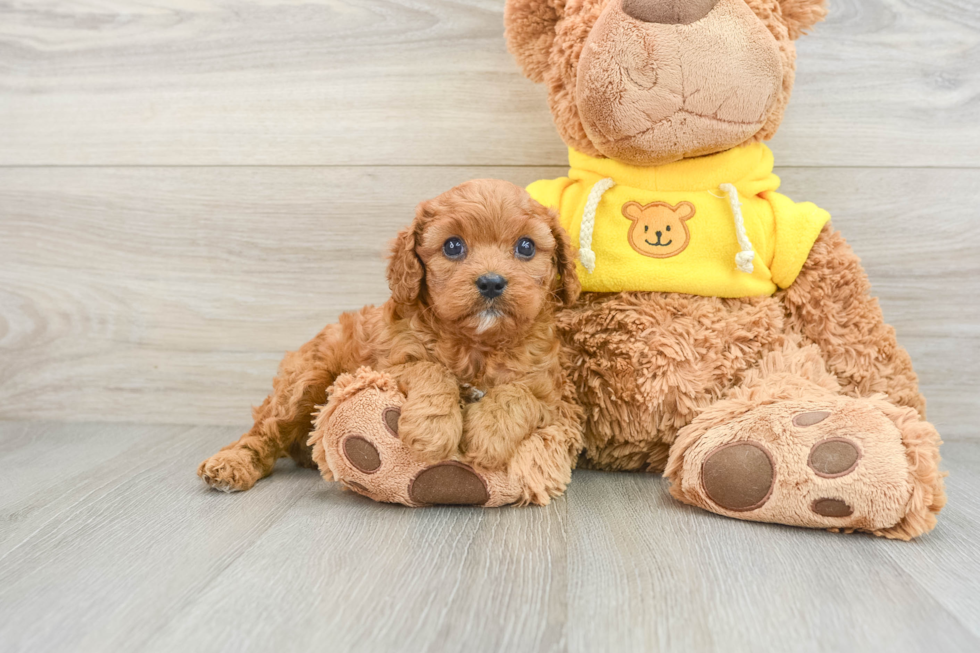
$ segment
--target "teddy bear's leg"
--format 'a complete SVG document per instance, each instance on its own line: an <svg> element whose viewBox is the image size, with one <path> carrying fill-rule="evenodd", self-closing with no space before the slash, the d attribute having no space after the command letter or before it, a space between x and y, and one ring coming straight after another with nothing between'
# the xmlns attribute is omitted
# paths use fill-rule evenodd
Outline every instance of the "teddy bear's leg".
<svg viewBox="0 0 980 653"><path fill-rule="evenodd" d="M819 347L831 373L839 380L844 394L856 397L865 397L884 392L892 403L913 408L925 418L925 401L918 389L917 379L908 354L897 342L894 329L885 323L878 301L871 294L870 283L861 263L841 234L828 225L822 231L797 279L790 287L776 295L786 309L788 328Z"/></svg>
<svg viewBox="0 0 980 653"><path fill-rule="evenodd" d="M862 397L843 396L835 377L827 372L818 346L790 343L766 356L727 397L710 406L680 432L672 448L665 475L671 480L674 497L716 513L742 519L851 531L858 530L905 540L930 530L945 500L938 464L938 433L911 407L894 405L885 394Z"/></svg>
<svg viewBox="0 0 980 653"><path fill-rule="evenodd" d="M449 459L433 464L426 461L400 437L399 422L406 400L393 376L361 367L356 373L340 375L332 387L329 399L318 415L308 441L313 447L313 457L326 481L340 481L346 488L380 502L398 503L410 506L441 505L476 505L490 507L513 503L519 499L519 489L506 472L489 472Z"/></svg>
<svg viewBox="0 0 980 653"><path fill-rule="evenodd" d="M339 481L347 488L377 501L415 506L438 505L474 505L493 507L514 504L546 504L565 489L582 441L574 409L568 413L568 423L560 419L556 423L535 432L520 445L507 469L498 471L488 470L450 458L433 464L422 459L416 449L404 442L399 431L399 420L406 401L392 375L363 368L352 374L341 375L331 389L329 400L318 415L309 440L313 447L313 457L327 481Z"/></svg>

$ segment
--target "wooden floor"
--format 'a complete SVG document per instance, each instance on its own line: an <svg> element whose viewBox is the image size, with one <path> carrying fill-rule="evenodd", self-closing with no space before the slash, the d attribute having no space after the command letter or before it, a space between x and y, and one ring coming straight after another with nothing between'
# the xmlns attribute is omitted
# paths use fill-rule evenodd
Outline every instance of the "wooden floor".
<svg viewBox="0 0 980 653"><path fill-rule="evenodd" d="M412 509L381 505L322 482L317 474L282 460L275 474L245 494L229 495L207 490L193 474L195 463L236 434L234 428L0 422L0 650L33 653L75 651L709 651L980 651L980 442L947 443L950 503L937 530L911 543L734 521L673 502L660 476L578 471L566 495L546 508L454 508Z"/></svg>
<svg viewBox="0 0 980 653"><path fill-rule="evenodd" d="M822 205L864 261L886 316L912 357L944 446L950 501L935 532L911 544L748 523L701 513L670 500L659 476L576 472L568 494L546 509L409 509L371 504L284 462L275 475L241 496L207 492L193 473L198 462L237 435L269 388L278 361L343 311L385 299L383 250L418 202L472 177L500 177L520 184L564 174L565 150L552 125L543 89L523 79L504 46L500 0L0 0L0 627L0 651L455 651L979 651L980 635L980 4L974 0L831 0L831 17L801 41L794 98L773 147L785 194Z"/></svg>

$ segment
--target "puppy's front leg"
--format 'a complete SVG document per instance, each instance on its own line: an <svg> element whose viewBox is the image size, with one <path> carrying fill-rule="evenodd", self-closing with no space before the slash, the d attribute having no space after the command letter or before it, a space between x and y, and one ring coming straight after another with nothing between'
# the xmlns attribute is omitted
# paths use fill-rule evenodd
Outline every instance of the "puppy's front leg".
<svg viewBox="0 0 980 653"><path fill-rule="evenodd" d="M480 401L466 406L464 410L463 443L466 461L471 464L489 469L501 469L507 465L517 448L547 418L547 411L541 402L526 385L518 383L500 385L490 389Z"/></svg>
<svg viewBox="0 0 980 653"><path fill-rule="evenodd" d="M458 383L447 369L438 364L426 362L416 362L395 366L388 370L398 382L406 396L399 419L399 438L418 453L426 462L438 462L450 458L457 452L462 432L462 416Z"/></svg>

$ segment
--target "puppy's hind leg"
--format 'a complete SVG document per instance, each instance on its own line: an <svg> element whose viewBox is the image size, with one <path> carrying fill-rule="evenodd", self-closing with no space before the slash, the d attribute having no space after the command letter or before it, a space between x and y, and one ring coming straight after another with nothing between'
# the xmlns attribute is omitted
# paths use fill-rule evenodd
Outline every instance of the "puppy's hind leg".
<svg viewBox="0 0 980 653"><path fill-rule="evenodd" d="M339 344L340 326L332 325L298 351L287 354L273 383L274 389L261 405L253 410L254 426L237 441L227 446L200 464L198 474L210 487L228 492L248 490L260 479L270 474L278 458L289 454L303 466L312 466L305 443L312 426L312 415L317 405L325 403L327 390L339 372L336 351Z"/></svg>

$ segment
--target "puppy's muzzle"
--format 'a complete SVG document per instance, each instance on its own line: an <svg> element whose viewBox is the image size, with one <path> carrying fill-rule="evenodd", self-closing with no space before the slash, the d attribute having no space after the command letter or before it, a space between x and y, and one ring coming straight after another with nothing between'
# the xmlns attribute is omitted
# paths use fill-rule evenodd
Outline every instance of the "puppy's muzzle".
<svg viewBox="0 0 980 653"><path fill-rule="evenodd" d="M506 279L499 274L491 273L480 276L475 282L480 294L487 299L493 299L501 295L504 291L508 283Z"/></svg>

